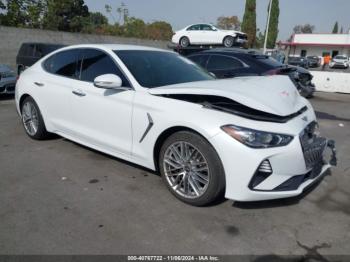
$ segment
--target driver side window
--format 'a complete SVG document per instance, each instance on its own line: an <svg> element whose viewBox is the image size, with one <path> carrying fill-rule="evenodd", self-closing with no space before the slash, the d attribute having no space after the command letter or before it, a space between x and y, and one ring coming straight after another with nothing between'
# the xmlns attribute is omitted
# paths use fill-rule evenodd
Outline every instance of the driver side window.
<svg viewBox="0 0 350 262"><path fill-rule="evenodd" d="M206 24L202 24L201 26L201 30L204 31L214 31L212 27L212 26Z"/></svg>
<svg viewBox="0 0 350 262"><path fill-rule="evenodd" d="M84 49L81 54L82 56L82 60L80 77L80 81L93 82L96 77L106 74L113 74L117 75L121 78L123 87L131 87L129 82L109 55L99 50L91 49Z"/></svg>

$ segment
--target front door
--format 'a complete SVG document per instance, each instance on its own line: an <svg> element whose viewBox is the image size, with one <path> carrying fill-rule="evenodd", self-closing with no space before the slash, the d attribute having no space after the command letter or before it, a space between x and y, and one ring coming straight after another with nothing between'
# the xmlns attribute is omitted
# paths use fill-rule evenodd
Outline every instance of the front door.
<svg viewBox="0 0 350 262"><path fill-rule="evenodd" d="M109 152L127 155L131 155L132 137L132 132L131 123L134 94L134 89L124 90L118 90L98 88L94 86L94 79L98 76L106 74L116 74L123 80L123 87L130 87L129 83L123 75L110 55L100 50L92 49L84 49L81 51L82 61L80 77L80 85L72 90L71 99L72 108L75 119L74 129L77 134L78 138L93 146L101 147Z"/></svg>

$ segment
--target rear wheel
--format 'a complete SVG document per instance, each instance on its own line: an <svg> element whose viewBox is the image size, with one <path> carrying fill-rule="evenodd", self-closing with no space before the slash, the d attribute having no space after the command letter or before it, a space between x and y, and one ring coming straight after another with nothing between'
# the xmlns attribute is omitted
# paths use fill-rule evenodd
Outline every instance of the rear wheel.
<svg viewBox="0 0 350 262"><path fill-rule="evenodd" d="M187 37L182 37L180 40L180 46L186 48L184 47L188 47L190 44L189 38Z"/></svg>
<svg viewBox="0 0 350 262"><path fill-rule="evenodd" d="M47 131L40 111L36 103L32 97L26 97L21 106L22 122L27 135L33 139L38 140L42 140L48 137L49 133Z"/></svg>
<svg viewBox="0 0 350 262"><path fill-rule="evenodd" d="M226 36L223 41L223 45L226 47L232 47L234 44L234 37L230 36Z"/></svg>
<svg viewBox="0 0 350 262"><path fill-rule="evenodd" d="M164 181L169 189L177 198L186 203L196 206L204 206L212 203L223 195L225 184L225 180L224 171L220 160L214 148L202 137L192 132L186 131L181 131L170 136L164 143L160 151L159 162L159 169Z"/></svg>

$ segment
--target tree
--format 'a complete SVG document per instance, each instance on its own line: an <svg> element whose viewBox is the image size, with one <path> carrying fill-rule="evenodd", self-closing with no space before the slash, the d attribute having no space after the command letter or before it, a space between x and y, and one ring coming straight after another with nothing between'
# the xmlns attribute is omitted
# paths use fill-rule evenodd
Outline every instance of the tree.
<svg viewBox="0 0 350 262"><path fill-rule="evenodd" d="M147 25L147 38L154 40L170 40L173 34L173 31L171 26L169 23L162 21L156 21L152 23Z"/></svg>
<svg viewBox="0 0 350 262"><path fill-rule="evenodd" d="M0 0L0 10L2 10L6 9L6 7L2 0Z"/></svg>
<svg viewBox="0 0 350 262"><path fill-rule="evenodd" d="M258 27L257 32L255 47L259 49L263 47L264 45L265 38L265 34L262 33Z"/></svg>
<svg viewBox="0 0 350 262"><path fill-rule="evenodd" d="M105 26L109 25L108 24L108 18L101 13L99 12L90 12L88 17L84 20L84 26L82 30L82 32L87 33L94 33L103 34L105 30Z"/></svg>
<svg viewBox="0 0 350 262"><path fill-rule="evenodd" d="M227 17L225 16L219 16L221 17L217 18L217 27L222 28L220 29L231 30L240 30L241 22L240 22L238 17L236 16Z"/></svg>
<svg viewBox="0 0 350 262"><path fill-rule="evenodd" d="M278 33L279 15L280 11L279 6L279 0L272 0L272 4L271 11L269 27L267 39L267 48L274 48L277 40ZM271 7L268 7L268 11L269 9Z"/></svg>
<svg viewBox="0 0 350 262"><path fill-rule="evenodd" d="M245 11L242 24L242 31L247 34L248 38L247 46L250 47L254 47L256 40L256 0L246 0Z"/></svg>
<svg viewBox="0 0 350 262"><path fill-rule="evenodd" d="M76 32L80 32L84 26L86 19L89 15L89 11L87 6L85 5L84 0L62 0L58 1L52 0L47 0L47 11L44 18L44 27L47 29L55 30Z"/></svg>
<svg viewBox="0 0 350 262"><path fill-rule="evenodd" d="M334 34L338 34L338 23L337 21L334 25L332 32Z"/></svg>
<svg viewBox="0 0 350 262"><path fill-rule="evenodd" d="M341 25L340 34L343 34L344 32L343 25L342 27Z"/></svg>
<svg viewBox="0 0 350 262"><path fill-rule="evenodd" d="M122 27L123 29L123 35L127 37L133 37L142 38L146 38L146 26L145 22L141 19L140 19L133 17L129 17L131 18L127 18L127 19Z"/></svg>
<svg viewBox="0 0 350 262"><path fill-rule="evenodd" d="M310 24L306 24L304 25L296 25L293 29L293 33L296 34L312 34L314 32L315 28L316 27Z"/></svg>

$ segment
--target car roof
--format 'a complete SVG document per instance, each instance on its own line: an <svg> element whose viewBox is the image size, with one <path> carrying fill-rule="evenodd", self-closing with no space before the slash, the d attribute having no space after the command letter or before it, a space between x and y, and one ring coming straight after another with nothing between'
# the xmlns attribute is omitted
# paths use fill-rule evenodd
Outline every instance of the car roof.
<svg viewBox="0 0 350 262"><path fill-rule="evenodd" d="M113 51L117 50L132 50L151 51L161 51L170 52L170 51L163 49L145 46L137 45L116 44L115 44L83 44L79 45L72 45L68 47L64 48L67 50L67 49L82 48L99 48L111 50Z"/></svg>

